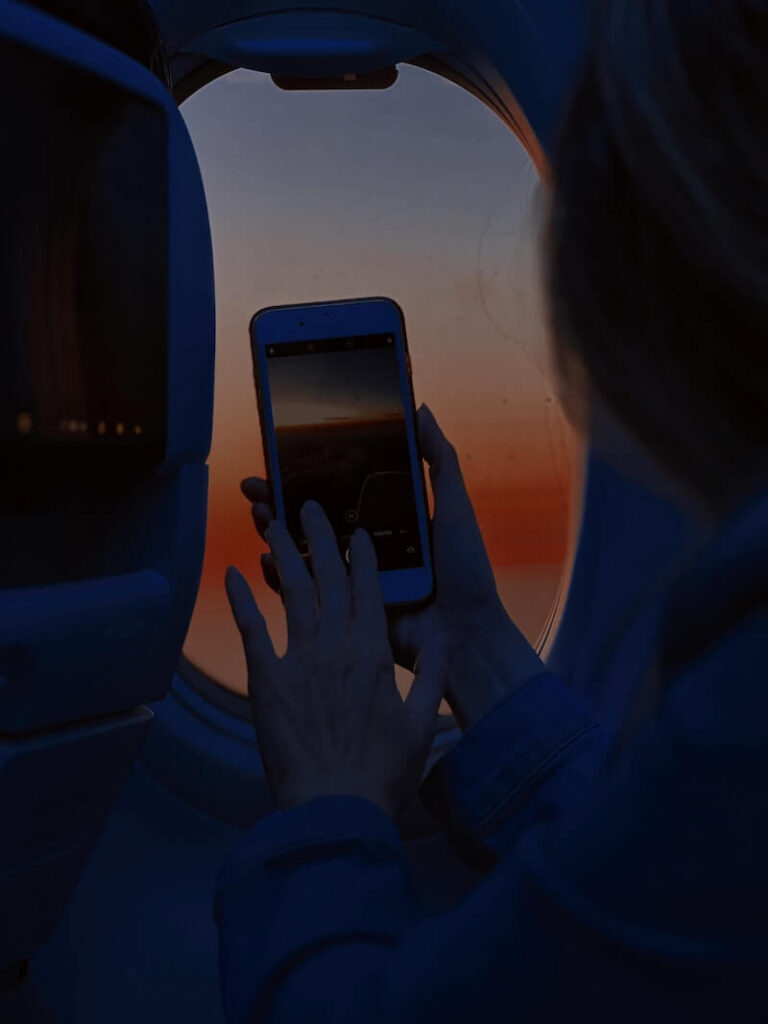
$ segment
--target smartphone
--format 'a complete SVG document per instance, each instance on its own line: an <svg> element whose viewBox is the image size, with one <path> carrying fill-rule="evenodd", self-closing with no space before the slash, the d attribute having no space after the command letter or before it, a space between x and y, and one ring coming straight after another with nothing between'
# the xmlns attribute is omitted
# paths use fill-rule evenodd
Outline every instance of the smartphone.
<svg viewBox="0 0 768 1024"><path fill-rule="evenodd" d="M343 559L349 562L349 542L358 527L367 530L375 546L385 604L392 607L423 604L433 597L434 580L425 479L419 447L410 366L403 313L397 303L385 297L266 308L253 317L250 327L253 361L267 471L276 515L287 527L305 560L310 556L298 516L305 501L315 500L323 507L335 531Z"/></svg>

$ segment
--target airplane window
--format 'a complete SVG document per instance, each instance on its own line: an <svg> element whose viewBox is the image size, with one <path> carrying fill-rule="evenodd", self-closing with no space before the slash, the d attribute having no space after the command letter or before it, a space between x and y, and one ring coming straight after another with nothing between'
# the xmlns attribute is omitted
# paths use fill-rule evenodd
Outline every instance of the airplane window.
<svg viewBox="0 0 768 1024"><path fill-rule="evenodd" d="M284 644L284 623L278 599L262 583L259 567L260 544L238 485L244 476L264 473L247 326L254 312L269 305L380 295L397 299L406 315L417 402L426 400L457 447L507 608L533 643L549 621L566 566L575 447L555 400L546 357L546 325L537 242L542 199L537 172L522 145L491 111L459 87L421 69L405 65L395 86L382 92L282 92L263 74L240 70L221 77L193 95L181 107L202 166L214 241L218 326L214 432L206 557L200 593L183 653L200 671L232 690L246 692L245 662L222 583L227 565L236 563L249 577L279 648Z"/></svg>

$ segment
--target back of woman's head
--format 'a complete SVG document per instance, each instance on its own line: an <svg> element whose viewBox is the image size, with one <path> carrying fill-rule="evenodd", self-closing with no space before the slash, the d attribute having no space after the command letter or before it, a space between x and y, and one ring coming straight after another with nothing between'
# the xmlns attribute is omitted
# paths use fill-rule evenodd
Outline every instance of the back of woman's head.
<svg viewBox="0 0 768 1024"><path fill-rule="evenodd" d="M550 241L550 281L556 348L576 354L585 366L593 389L673 474L708 501L717 504L729 474L751 475L768 459L768 200L766 189L768 158L767 0L607 0L599 9L590 57L565 125L555 162L556 182Z"/></svg>

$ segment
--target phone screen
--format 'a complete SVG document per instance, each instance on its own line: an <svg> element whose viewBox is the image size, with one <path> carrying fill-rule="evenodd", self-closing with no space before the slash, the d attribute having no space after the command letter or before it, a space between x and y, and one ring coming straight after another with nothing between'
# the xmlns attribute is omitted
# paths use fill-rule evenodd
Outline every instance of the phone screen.
<svg viewBox="0 0 768 1024"><path fill-rule="evenodd" d="M360 526L370 533L377 553L380 572L424 567L404 403L411 398L403 389L396 339L391 333L266 345L265 349L279 469L287 527L304 555L308 552L298 516L306 500L316 500L329 516L345 559L352 534Z"/></svg>

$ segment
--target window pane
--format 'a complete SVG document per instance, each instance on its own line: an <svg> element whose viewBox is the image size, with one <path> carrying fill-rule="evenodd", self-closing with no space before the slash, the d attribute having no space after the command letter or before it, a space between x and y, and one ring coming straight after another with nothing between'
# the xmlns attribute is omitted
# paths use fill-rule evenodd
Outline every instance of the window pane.
<svg viewBox="0 0 768 1024"><path fill-rule="evenodd" d="M279 647L285 643L280 603L261 582L258 556L264 549L255 534L238 481L264 471L247 327L253 313L267 305L384 295L398 300L406 316L417 401L427 401L458 450L506 605L528 637L535 641L548 619L562 577L568 534L572 444L548 380L545 324L537 243L542 198L535 169L518 140L487 108L457 86L427 72L406 65L393 89L382 92L284 93L258 72L237 71L209 84L182 107L199 156L207 192L215 252L218 320L215 416L207 552L200 595L185 649L188 658L218 681L235 690L245 690L244 658L226 601L223 579L227 564L237 564L251 580Z"/></svg>

